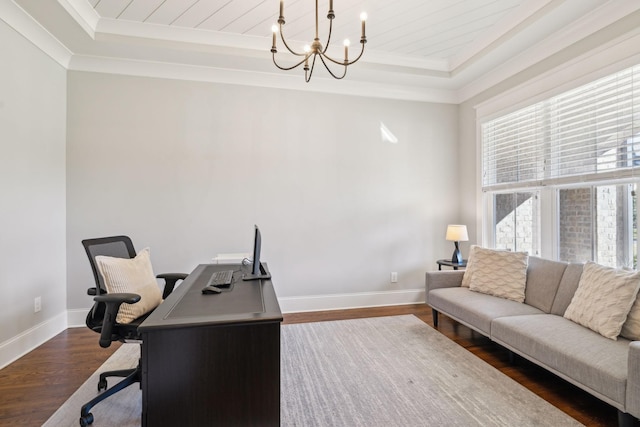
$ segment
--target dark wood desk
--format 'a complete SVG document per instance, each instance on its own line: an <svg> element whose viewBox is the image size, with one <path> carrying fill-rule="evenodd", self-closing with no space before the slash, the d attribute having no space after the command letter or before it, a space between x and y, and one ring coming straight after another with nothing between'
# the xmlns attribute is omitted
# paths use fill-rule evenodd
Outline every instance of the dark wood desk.
<svg viewBox="0 0 640 427"><path fill-rule="evenodd" d="M142 426L280 426L280 327L282 316L271 280L241 281L241 269L249 269L238 265L212 265L199 265L180 286L142 323L139 329L142 335ZM200 290L206 285L213 271L234 269L234 284L220 294L203 295Z"/></svg>

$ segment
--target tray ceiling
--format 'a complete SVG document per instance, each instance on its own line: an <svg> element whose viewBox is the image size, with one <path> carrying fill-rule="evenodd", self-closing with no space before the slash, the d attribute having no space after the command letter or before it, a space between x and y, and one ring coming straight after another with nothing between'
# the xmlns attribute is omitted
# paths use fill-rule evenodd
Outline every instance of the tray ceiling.
<svg viewBox="0 0 640 427"><path fill-rule="evenodd" d="M10 0L59 44L53 56L71 70L102 71L333 92L374 95L386 97L445 102L459 102L492 85L497 78L506 78L611 24L632 14L638 14L640 2L613 0L334 0L335 15L333 41L339 50L343 38L349 38L356 45L360 32L359 13L364 10L368 13L366 51L360 62L350 67L345 80L335 81L320 67L310 83L304 83L302 70L284 72L277 70L271 61L271 25L277 21L279 0ZM310 0L284 0L285 36L292 44L301 46L312 41L314 27L314 2ZM328 0L319 0L320 38L326 38ZM279 53L279 60L287 61L286 54Z"/></svg>

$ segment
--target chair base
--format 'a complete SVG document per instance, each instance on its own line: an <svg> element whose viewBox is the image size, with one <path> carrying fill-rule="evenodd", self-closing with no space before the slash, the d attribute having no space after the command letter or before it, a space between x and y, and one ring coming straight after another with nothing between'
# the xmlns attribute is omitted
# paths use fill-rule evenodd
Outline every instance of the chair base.
<svg viewBox="0 0 640 427"><path fill-rule="evenodd" d="M90 412L93 406L121 390L135 383L141 383L141 366L139 362L137 367L133 369L121 370L104 372L100 374L100 379L98 385L98 391L106 390L81 407L80 426L85 427L93 423L93 416ZM125 378L107 390L106 378L112 376L123 377Z"/></svg>

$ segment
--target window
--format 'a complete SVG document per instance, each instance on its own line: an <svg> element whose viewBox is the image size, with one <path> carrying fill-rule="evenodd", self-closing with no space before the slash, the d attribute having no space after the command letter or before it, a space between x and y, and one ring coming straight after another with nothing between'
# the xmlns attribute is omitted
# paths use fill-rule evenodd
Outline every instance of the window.
<svg viewBox="0 0 640 427"><path fill-rule="evenodd" d="M586 260L593 260L604 265L636 268L636 207L632 183L620 185L599 185L558 190L558 201L559 225L558 229L559 245L559 258L566 261L579 262Z"/></svg>
<svg viewBox="0 0 640 427"><path fill-rule="evenodd" d="M482 186L485 196L485 229L490 233L489 240L496 248L527 251L532 254L569 261L594 260L606 265L636 267L636 211L635 184L640 178L640 64L562 94L481 124L480 130L482 147Z"/></svg>
<svg viewBox="0 0 640 427"><path fill-rule="evenodd" d="M493 224L495 248L516 251L525 251L531 254L539 254L538 235L539 220L538 197L537 192L496 193L493 197L493 205L494 219Z"/></svg>

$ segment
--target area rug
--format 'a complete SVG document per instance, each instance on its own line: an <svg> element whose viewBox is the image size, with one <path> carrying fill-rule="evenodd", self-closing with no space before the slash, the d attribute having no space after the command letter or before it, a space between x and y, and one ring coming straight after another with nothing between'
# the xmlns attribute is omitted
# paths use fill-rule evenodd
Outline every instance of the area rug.
<svg viewBox="0 0 640 427"><path fill-rule="evenodd" d="M390 426L577 426L581 424L413 316L408 315L338 321L283 325L281 341L281 425L294 427ZM141 392L136 385L94 406L95 426L140 426ZM96 394L97 376L97 372L45 423L46 427L77 426L80 406ZM122 346L98 371L135 365L139 354L139 346L128 344Z"/></svg>

